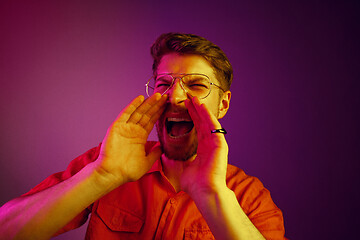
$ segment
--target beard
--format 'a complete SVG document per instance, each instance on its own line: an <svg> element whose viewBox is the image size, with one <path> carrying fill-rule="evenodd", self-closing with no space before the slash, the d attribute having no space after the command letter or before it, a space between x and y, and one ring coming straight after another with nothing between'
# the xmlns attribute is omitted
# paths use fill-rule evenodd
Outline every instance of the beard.
<svg viewBox="0 0 360 240"><path fill-rule="evenodd" d="M162 150L165 155L168 159L170 159L178 161L185 161L189 159L196 154L198 145L198 141L196 136L194 140L185 146L181 145L174 145L166 144L165 140L164 131L164 124L159 123L159 120L156 124L156 127L158 138L161 144Z"/></svg>
<svg viewBox="0 0 360 240"><path fill-rule="evenodd" d="M189 141L183 144L167 143L165 134L168 134L165 124L164 115L165 112L168 111L178 112L187 111L187 109L180 107L173 107L169 104L163 114L156 123L156 127L158 138L161 144L162 150L166 157L169 159L180 161L186 161L195 155L196 155L198 147L198 142L197 133L194 125L190 133L189 132L190 136L187 136ZM217 105L215 105L219 107L211 109L215 116L219 117L219 109L221 96L218 94Z"/></svg>

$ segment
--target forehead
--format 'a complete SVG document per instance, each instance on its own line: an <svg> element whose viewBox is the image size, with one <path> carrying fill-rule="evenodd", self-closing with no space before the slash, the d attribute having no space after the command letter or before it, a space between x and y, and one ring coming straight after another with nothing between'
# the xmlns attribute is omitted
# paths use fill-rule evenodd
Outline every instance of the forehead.
<svg viewBox="0 0 360 240"><path fill-rule="evenodd" d="M163 56L159 65L157 69L157 74L166 74L164 73L180 74L199 73L204 74L210 77L210 79L215 80L215 77L213 69L210 64L206 59L199 55L195 55L191 54L180 55L175 53L171 53Z"/></svg>

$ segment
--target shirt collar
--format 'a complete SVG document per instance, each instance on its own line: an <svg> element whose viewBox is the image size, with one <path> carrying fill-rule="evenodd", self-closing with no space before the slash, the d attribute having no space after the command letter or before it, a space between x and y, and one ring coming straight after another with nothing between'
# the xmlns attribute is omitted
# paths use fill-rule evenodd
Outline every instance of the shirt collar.
<svg viewBox="0 0 360 240"><path fill-rule="evenodd" d="M158 172L162 172L162 168L163 170L162 165L160 157L153 165L152 168L147 172L149 173Z"/></svg>
<svg viewBox="0 0 360 240"><path fill-rule="evenodd" d="M162 172L162 167L161 158L160 158L156 161L155 162L151 168L147 173L160 172ZM145 149L147 155L156 144L159 144L159 142L155 141L147 141L146 146L145 144Z"/></svg>

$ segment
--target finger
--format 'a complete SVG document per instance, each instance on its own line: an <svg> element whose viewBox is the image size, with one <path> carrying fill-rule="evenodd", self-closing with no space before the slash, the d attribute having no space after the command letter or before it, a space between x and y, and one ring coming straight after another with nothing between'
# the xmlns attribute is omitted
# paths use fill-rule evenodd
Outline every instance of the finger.
<svg viewBox="0 0 360 240"><path fill-rule="evenodd" d="M201 124L201 120L199 115L198 114L196 109L192 101L192 98L191 100L187 99L186 101L185 99L185 105L194 124L196 129L198 129L199 128Z"/></svg>
<svg viewBox="0 0 360 240"><path fill-rule="evenodd" d="M208 110L205 104L202 104L197 107L198 109L199 114L202 118L203 121L207 123L207 127L209 127L212 131L212 129L216 129L221 128L221 125L217 118L213 113ZM197 106L196 104L195 106Z"/></svg>
<svg viewBox="0 0 360 240"><path fill-rule="evenodd" d="M145 126L150 122L154 115L160 112L160 114L164 111L165 107L165 103L167 99L167 95L163 95L158 102L154 105L144 114L142 116L138 123L139 124L144 127ZM156 120L155 121L156 123Z"/></svg>
<svg viewBox="0 0 360 240"><path fill-rule="evenodd" d="M145 130L149 133L150 133L154 126L154 125L164 111L166 107L166 105L163 105L157 112L152 115L152 117L151 117L146 125L144 125Z"/></svg>
<svg viewBox="0 0 360 240"><path fill-rule="evenodd" d="M198 135L198 138L201 139L210 137L212 134L212 138L215 135L211 133L211 130L221 128L221 125L215 115L210 112L207 108L205 104L201 104L199 100L197 98L193 98L192 100L192 104L195 110L198 119L197 123L194 122Z"/></svg>
<svg viewBox="0 0 360 240"><path fill-rule="evenodd" d="M208 130L210 133L210 126L208 126L208 120L203 116L204 114L200 108L201 104L200 103L197 99L196 97L190 99L185 103L187 107L188 111L193 122L197 133L198 139L199 140L200 140L210 136L208 136Z"/></svg>
<svg viewBox="0 0 360 240"><path fill-rule="evenodd" d="M130 104L124 109L123 109L117 118L116 121L121 122L126 122L134 111L142 104L144 100L144 96L142 95L140 95L138 96L130 102Z"/></svg>
<svg viewBox="0 0 360 240"><path fill-rule="evenodd" d="M129 123L138 123L139 121L145 113L155 105L161 98L161 94L157 93L154 94L143 102L131 115L127 121Z"/></svg>
<svg viewBox="0 0 360 240"><path fill-rule="evenodd" d="M198 98L194 98L196 99L193 99L193 104L198 113L198 114L203 122L206 123L207 127L212 128L210 129L217 128L221 128L221 125L215 115L208 110L205 104L201 104ZM202 125L204 125L203 123Z"/></svg>

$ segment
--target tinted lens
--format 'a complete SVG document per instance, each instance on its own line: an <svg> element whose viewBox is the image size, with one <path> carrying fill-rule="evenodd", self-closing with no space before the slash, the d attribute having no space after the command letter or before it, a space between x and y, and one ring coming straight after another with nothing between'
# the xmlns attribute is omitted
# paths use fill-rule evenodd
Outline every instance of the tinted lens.
<svg viewBox="0 0 360 240"><path fill-rule="evenodd" d="M194 75L188 75L183 77L182 82L183 80L183 86L188 93L193 96L198 96L196 97L202 98L206 97L210 92L210 81L206 76L202 75L198 75L192 74Z"/></svg>
<svg viewBox="0 0 360 240"><path fill-rule="evenodd" d="M197 74L191 74L181 77L181 85L184 90L192 96L196 96L200 98L204 98L208 96L210 92L210 82L209 78L205 75ZM146 91L149 97L155 93L163 94L169 90L172 86L174 80L171 75L160 75L155 79L154 77L149 80L146 86Z"/></svg>
<svg viewBox="0 0 360 240"><path fill-rule="evenodd" d="M156 79L153 77L149 80L147 84L146 91L149 97L155 93L160 93L162 94L170 88L172 82L172 78L171 76L163 75L164 76L159 76Z"/></svg>
<svg viewBox="0 0 360 240"><path fill-rule="evenodd" d="M173 78L169 75L161 75L157 77L154 83L154 90L155 94L157 92L162 94L168 90L170 88L173 81Z"/></svg>
<svg viewBox="0 0 360 240"><path fill-rule="evenodd" d="M146 92L148 96L150 96L154 94L154 80L152 77L147 83L145 86L146 86Z"/></svg>

